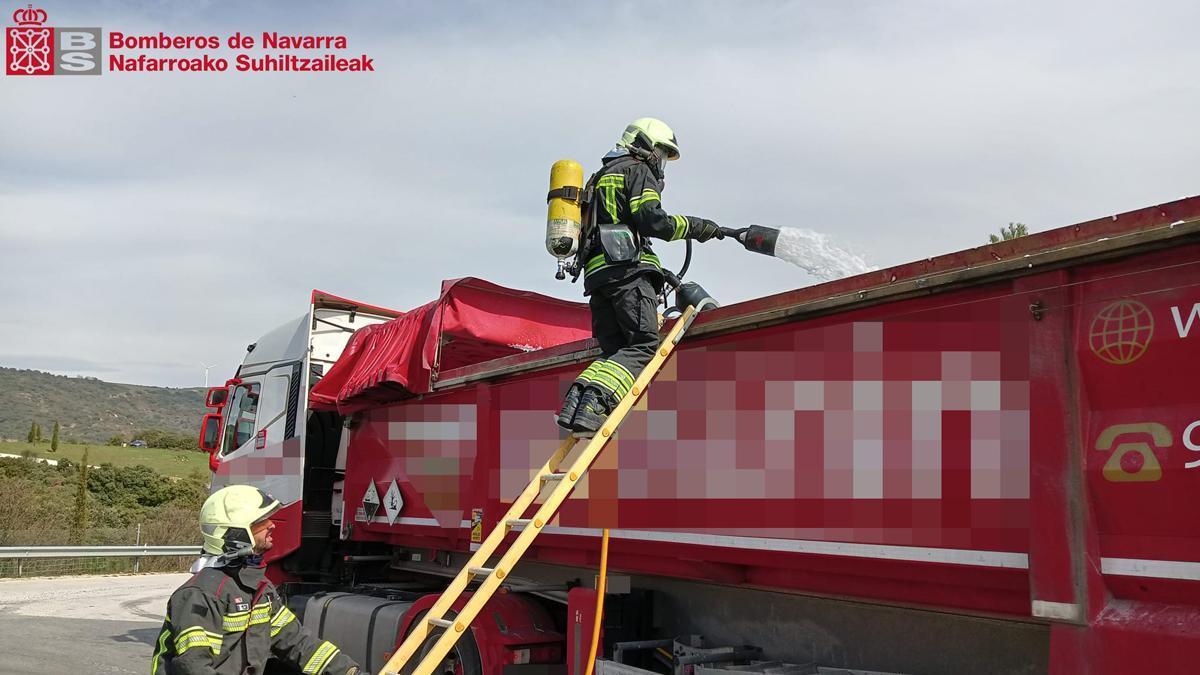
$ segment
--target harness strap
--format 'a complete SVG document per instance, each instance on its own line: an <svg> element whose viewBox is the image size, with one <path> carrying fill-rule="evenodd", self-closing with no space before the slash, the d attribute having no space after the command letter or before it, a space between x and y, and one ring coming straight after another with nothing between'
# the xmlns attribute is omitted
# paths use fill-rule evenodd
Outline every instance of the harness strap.
<svg viewBox="0 0 1200 675"><path fill-rule="evenodd" d="M565 186L548 191L547 201L557 198L562 198L568 201L579 203L582 192L580 188L573 186Z"/></svg>
<svg viewBox="0 0 1200 675"><path fill-rule="evenodd" d="M241 642L243 662L249 675L257 675L257 667L250 665L249 648L248 641L250 630L249 624L246 629L241 635ZM252 613L258 601L268 586L268 582L263 578L259 583L255 593L250 604Z"/></svg>
<svg viewBox="0 0 1200 675"><path fill-rule="evenodd" d="M594 249L598 244L599 229L597 222L598 211L594 200L595 186L596 181L603 176L616 173L628 166L645 160L631 155L627 155L614 160L592 174L585 184L582 204L586 210L584 214L580 237L580 241L572 267L572 283L576 282L579 276L584 272L587 261L585 257L586 253ZM639 250L641 249L641 236L631 227Z"/></svg>

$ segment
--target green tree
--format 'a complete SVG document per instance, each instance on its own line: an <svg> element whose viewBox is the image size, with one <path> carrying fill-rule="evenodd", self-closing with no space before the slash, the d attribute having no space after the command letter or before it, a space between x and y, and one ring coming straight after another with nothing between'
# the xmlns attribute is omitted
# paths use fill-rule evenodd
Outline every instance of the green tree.
<svg viewBox="0 0 1200 675"><path fill-rule="evenodd" d="M136 433L133 438L145 441L149 447L166 449L189 450L197 450L196 439L189 434L185 434L157 429L146 429Z"/></svg>
<svg viewBox="0 0 1200 675"><path fill-rule="evenodd" d="M998 243L1002 241L1007 241L1028 235L1028 230L1026 225L1022 223L1016 223L1010 222L1007 227L1000 228L1000 236L993 234L989 235L989 243Z"/></svg>
<svg viewBox="0 0 1200 675"><path fill-rule="evenodd" d="M34 428L35 432L35 436L34 441L40 443L42 440L42 433L41 429L40 424L35 423Z"/></svg>
<svg viewBox="0 0 1200 675"><path fill-rule="evenodd" d="M51 451L55 453L58 449L59 445L60 425L58 421L55 421L52 435L51 444Z"/></svg>
<svg viewBox="0 0 1200 675"><path fill-rule="evenodd" d="M81 545L88 526L88 506L87 502L88 492L88 452L85 447L78 473L74 508L70 533L71 544Z"/></svg>
<svg viewBox="0 0 1200 675"><path fill-rule="evenodd" d="M120 446L124 443L124 439L119 435L114 435L108 439L107 444L109 446Z"/></svg>
<svg viewBox="0 0 1200 675"><path fill-rule="evenodd" d="M66 545L78 540L85 544L124 544L128 541L123 535L109 534L110 528L124 530L143 522L143 540L159 544L193 544L199 541L195 520L197 511L208 495L207 471L200 476L171 479L155 474L161 487L151 489L145 467L87 467L85 494L81 495L79 489L84 467L63 457L55 466L18 458L0 458L0 495L20 495L20 499L0 499L0 546ZM142 569L153 563L143 560Z"/></svg>
<svg viewBox="0 0 1200 675"><path fill-rule="evenodd" d="M31 422L31 426L29 431L27 435L27 441L30 443L35 443L37 434L36 433L37 426L35 422Z"/></svg>

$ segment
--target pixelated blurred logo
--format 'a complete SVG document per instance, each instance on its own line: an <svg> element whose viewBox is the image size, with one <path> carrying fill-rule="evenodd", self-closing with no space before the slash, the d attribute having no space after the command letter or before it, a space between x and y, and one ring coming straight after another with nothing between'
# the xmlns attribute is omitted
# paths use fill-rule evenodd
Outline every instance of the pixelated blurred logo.
<svg viewBox="0 0 1200 675"><path fill-rule="evenodd" d="M1154 322L1151 312L1144 304L1133 300L1121 300L1108 305L1101 310L1092 321L1089 332L1089 345L1093 353L1103 361L1116 365L1127 365L1139 359L1145 352L1153 336Z"/></svg>
<svg viewBox="0 0 1200 675"><path fill-rule="evenodd" d="M46 11L30 4L13 12L12 18L17 27L6 27L6 74L11 76L56 75L100 75L101 28L56 28L44 25L48 18Z"/></svg>

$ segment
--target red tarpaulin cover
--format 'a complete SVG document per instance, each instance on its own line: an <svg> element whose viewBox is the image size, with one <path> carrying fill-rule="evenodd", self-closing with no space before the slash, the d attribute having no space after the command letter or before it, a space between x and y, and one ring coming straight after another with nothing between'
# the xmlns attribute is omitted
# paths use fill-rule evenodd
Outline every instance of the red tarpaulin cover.
<svg viewBox="0 0 1200 675"><path fill-rule="evenodd" d="M590 314L586 304L565 301L530 292L506 288L471 277L443 282L440 298L385 323L366 326L356 331L332 369L310 391L310 406L316 410L336 410L345 415L382 402L393 401L429 391L438 372L514 354L590 338Z"/></svg>

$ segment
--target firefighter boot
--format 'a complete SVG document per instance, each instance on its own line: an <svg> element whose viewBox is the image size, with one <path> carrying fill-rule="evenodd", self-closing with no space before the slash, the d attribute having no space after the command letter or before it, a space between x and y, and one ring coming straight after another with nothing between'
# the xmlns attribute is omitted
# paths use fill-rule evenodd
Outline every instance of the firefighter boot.
<svg viewBox="0 0 1200 675"><path fill-rule="evenodd" d="M571 384L565 396L556 418L556 423L561 427L569 431L572 431L572 422L574 418L583 393L583 386L577 382Z"/></svg>
<svg viewBox="0 0 1200 675"><path fill-rule="evenodd" d="M584 391L571 426L578 437L592 437L598 431L616 405L612 396L594 387L588 387Z"/></svg>

